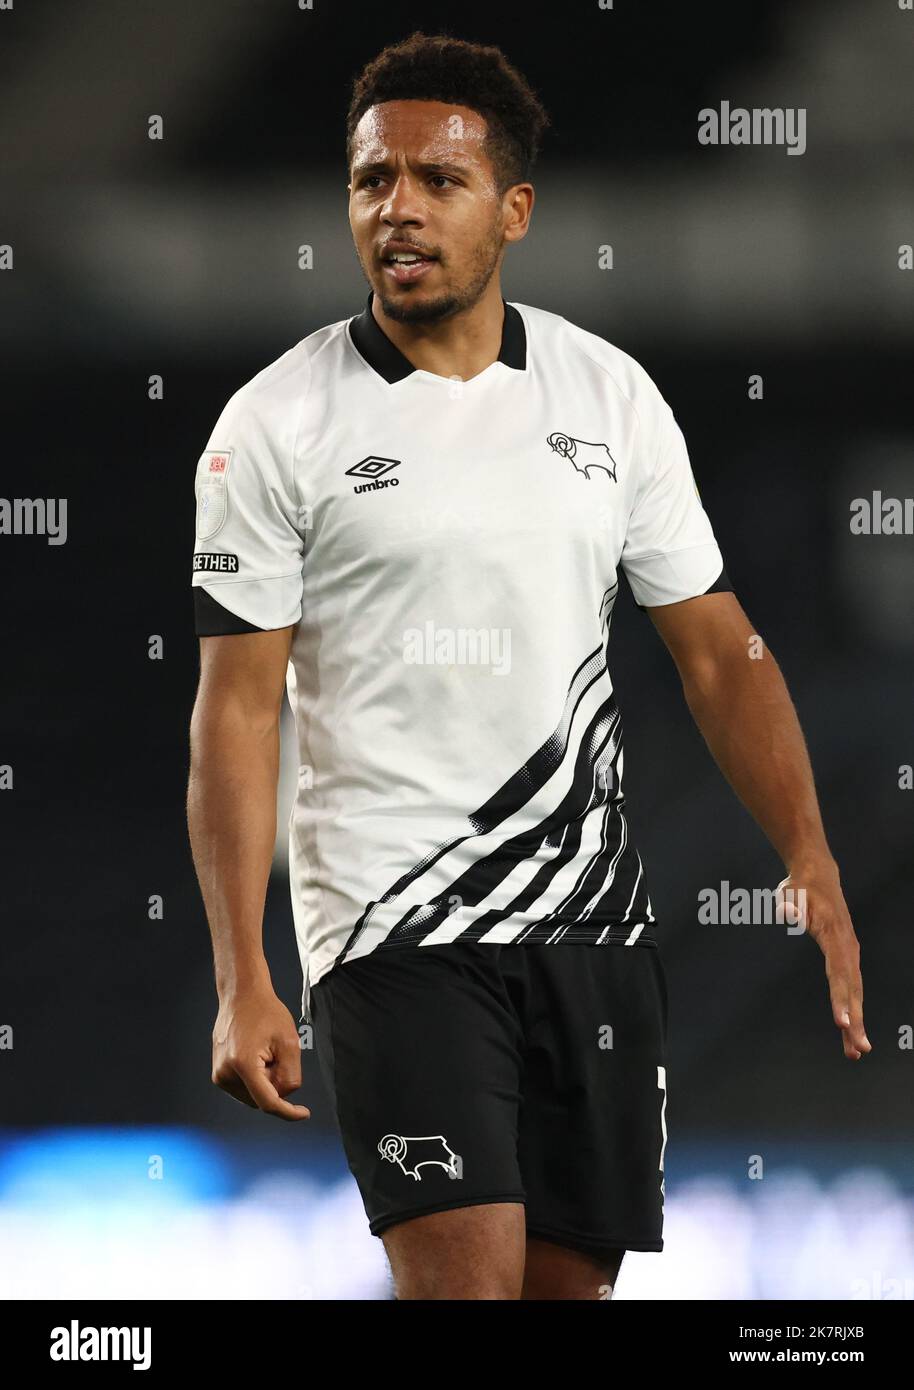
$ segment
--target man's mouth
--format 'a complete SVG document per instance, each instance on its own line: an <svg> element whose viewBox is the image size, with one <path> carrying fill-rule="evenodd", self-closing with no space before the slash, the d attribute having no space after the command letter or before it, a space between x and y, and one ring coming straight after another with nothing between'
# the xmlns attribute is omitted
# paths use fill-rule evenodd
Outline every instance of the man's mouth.
<svg viewBox="0 0 914 1390"><path fill-rule="evenodd" d="M399 284L408 284L422 278L435 263L435 258L417 250L405 249L392 249L382 253L382 263L386 272Z"/></svg>

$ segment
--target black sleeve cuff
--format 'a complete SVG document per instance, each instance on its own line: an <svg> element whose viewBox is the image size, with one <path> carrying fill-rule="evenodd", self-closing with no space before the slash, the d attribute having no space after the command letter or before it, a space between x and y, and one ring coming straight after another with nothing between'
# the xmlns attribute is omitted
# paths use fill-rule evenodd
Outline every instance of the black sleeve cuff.
<svg viewBox="0 0 914 1390"><path fill-rule="evenodd" d="M723 567L718 577L702 594L707 594L719 592L734 592L733 586L727 574L725 566ZM636 604L640 611L647 612L647 605Z"/></svg>
<svg viewBox="0 0 914 1390"><path fill-rule="evenodd" d="M193 590L194 602L195 632L197 636L224 635L265 631L232 613L215 600L202 586L195 586Z"/></svg>
<svg viewBox="0 0 914 1390"><path fill-rule="evenodd" d="M727 574L725 566L723 567L718 577L710 587L704 593L727 592L733 592L733 586Z"/></svg>

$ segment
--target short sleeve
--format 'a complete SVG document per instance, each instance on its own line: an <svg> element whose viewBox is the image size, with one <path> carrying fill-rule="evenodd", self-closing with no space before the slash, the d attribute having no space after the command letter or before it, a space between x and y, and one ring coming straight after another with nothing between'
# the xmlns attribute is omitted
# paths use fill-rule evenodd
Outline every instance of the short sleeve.
<svg viewBox="0 0 914 1390"><path fill-rule="evenodd" d="M301 616L303 550L302 514L294 483L291 457L285 456L261 410L242 391L231 398L220 416L197 465L195 487L196 509L196 537L193 564L195 631L200 636L276 629L296 624Z"/></svg>
<svg viewBox="0 0 914 1390"><path fill-rule="evenodd" d="M620 560L637 604L643 608L670 604L713 591L732 589L709 518L700 500L684 437L669 407L658 393L656 406L655 457L635 497Z"/></svg>

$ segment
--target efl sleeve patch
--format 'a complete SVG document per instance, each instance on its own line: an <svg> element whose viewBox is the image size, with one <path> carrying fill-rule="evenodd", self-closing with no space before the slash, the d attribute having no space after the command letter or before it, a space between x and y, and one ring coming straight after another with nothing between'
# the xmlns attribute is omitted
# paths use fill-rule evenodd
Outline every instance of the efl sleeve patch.
<svg viewBox="0 0 914 1390"><path fill-rule="evenodd" d="M229 468L233 451L228 450L208 450L203 453L198 463L196 485L196 536L203 541L215 536L224 524L227 514L228 496L227 487Z"/></svg>
<svg viewBox="0 0 914 1390"><path fill-rule="evenodd" d="M301 617L304 553L304 509L299 498L283 426L242 391L235 394L223 410L197 462L195 474L196 530L192 583L195 589L203 589L236 619L265 631L296 624Z"/></svg>

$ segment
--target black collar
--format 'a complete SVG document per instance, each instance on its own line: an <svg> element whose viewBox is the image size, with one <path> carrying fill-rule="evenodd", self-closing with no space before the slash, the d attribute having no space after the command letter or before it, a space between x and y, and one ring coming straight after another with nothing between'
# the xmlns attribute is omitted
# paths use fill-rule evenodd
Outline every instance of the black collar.
<svg viewBox="0 0 914 1390"><path fill-rule="evenodd" d="M348 325L349 334L356 348L369 365L391 385L414 373L416 368L383 331L372 313L373 290L368 295L366 307L361 314L351 319ZM514 369L524 370L526 366L526 335L523 320L518 310L504 300L504 317L502 339L497 360Z"/></svg>

